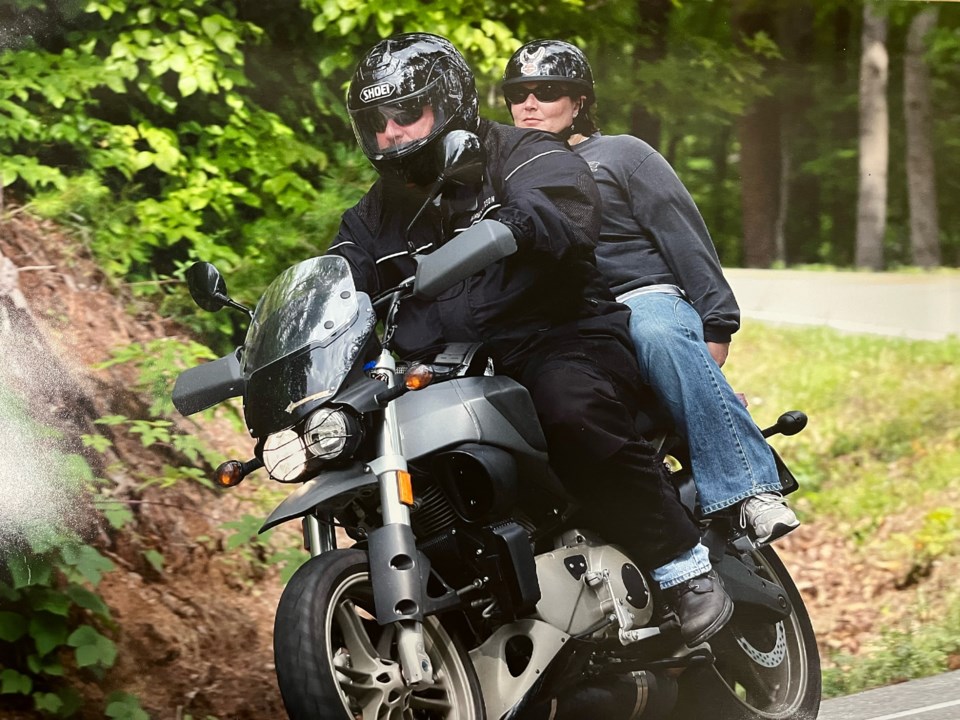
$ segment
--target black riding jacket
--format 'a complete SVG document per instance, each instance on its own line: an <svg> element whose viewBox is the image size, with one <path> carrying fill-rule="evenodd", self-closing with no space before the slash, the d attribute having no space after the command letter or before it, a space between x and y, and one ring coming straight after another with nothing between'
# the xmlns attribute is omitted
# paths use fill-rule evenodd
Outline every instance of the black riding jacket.
<svg viewBox="0 0 960 720"><path fill-rule="evenodd" d="M482 120L478 131L488 162L481 186L448 188L435 206L428 207L412 229L408 239L419 252L429 252L475 222L489 218L508 224L517 239L518 252L486 268L433 300L405 299L399 307L394 347L403 358L419 357L450 342L483 342L508 374L518 373L532 353L548 352L558 343L611 336L629 348L628 310L614 301L596 266L594 251L600 226L600 199L588 165L553 136ZM414 275L416 266L404 232L423 202L423 197L381 177L354 208L347 210L328 253L340 255L350 263L357 289L373 296Z"/></svg>

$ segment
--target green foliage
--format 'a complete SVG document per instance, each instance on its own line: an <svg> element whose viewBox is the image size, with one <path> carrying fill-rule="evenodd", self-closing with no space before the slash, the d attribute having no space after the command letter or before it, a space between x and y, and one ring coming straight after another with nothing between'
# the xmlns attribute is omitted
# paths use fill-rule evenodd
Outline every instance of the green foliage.
<svg viewBox="0 0 960 720"><path fill-rule="evenodd" d="M105 713L106 717L118 720L149 720L150 716L143 710L137 697L124 692L113 692L107 698L107 703Z"/></svg>
<svg viewBox="0 0 960 720"><path fill-rule="evenodd" d="M0 665L0 694L32 696L35 708L58 716L68 717L79 707L79 695L62 681L65 660L72 655L71 664L98 675L113 666L116 659L116 646L104 633L113 627L109 609L95 591L104 573L113 569L113 564L94 549L68 534L62 534L55 538L46 537L21 550L7 551L5 559L6 571L0 574L0 593L6 609L0 615Z"/></svg>
<svg viewBox="0 0 960 720"><path fill-rule="evenodd" d="M272 530L260 534L259 530L263 523L263 517L245 514L236 520L223 523L221 527L226 530L234 530L233 534L228 536L225 543L225 549L229 550L240 551L247 560L253 562L262 562L268 566L278 566L280 570L280 580L284 585L294 573L309 557L300 545L294 546L278 546L271 542Z"/></svg>
<svg viewBox="0 0 960 720"><path fill-rule="evenodd" d="M886 631L873 649L864 657L837 655L832 658L836 666L825 669L823 675L823 697L834 697L862 691L870 688L942 673L949 669L951 657L960 656L960 596L954 596L945 614L934 617L922 614L907 626Z"/></svg>
<svg viewBox="0 0 960 720"><path fill-rule="evenodd" d="M761 427L771 424L783 410L798 408L811 418L808 427L795 437L772 440L802 485L794 503L806 521L839 528L874 566L896 568L898 586L916 585L941 560L960 558L960 529L955 508L956 479L960 476L960 373L960 339L931 342L845 334L826 329L767 327L753 323L738 333L734 352L724 370L734 387L747 392L753 416ZM825 695L830 696L946 670L949 658L960 652L960 595L939 599L936 607L924 608L920 586L920 605L912 612L917 626L894 628L856 657L834 656L824 678ZM920 518L917 524L891 532L881 532L891 519L907 512ZM948 602L948 612L942 613L942 602Z"/></svg>

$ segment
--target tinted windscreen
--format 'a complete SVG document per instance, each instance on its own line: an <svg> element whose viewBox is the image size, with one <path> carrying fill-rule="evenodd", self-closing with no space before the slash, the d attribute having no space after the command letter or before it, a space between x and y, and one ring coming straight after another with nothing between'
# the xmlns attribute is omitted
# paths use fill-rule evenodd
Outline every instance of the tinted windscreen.
<svg viewBox="0 0 960 720"><path fill-rule="evenodd" d="M248 376L257 370L313 344L323 345L329 342L358 318L358 304L357 295L347 262L342 258L331 255L307 260L287 269L268 287L256 309L244 344L243 373Z"/></svg>

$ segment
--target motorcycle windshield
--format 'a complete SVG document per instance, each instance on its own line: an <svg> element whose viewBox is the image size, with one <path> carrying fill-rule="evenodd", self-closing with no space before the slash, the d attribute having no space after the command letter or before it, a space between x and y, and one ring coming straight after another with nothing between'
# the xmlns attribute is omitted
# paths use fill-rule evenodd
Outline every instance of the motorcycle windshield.
<svg viewBox="0 0 960 720"><path fill-rule="evenodd" d="M325 256L306 260L285 270L268 287L256 308L244 342L243 371L247 378L261 369L310 346L325 346L345 332L353 331L360 337L368 332L367 323L357 323L359 312L359 302L348 264L342 257ZM325 385L335 389L349 369L339 362L329 368L333 376L326 379Z"/></svg>

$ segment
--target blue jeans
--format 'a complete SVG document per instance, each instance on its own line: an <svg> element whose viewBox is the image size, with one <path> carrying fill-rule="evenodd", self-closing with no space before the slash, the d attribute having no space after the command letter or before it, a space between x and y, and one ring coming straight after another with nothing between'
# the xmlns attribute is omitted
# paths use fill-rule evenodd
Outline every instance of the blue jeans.
<svg viewBox="0 0 960 720"><path fill-rule="evenodd" d="M692 475L697 488L702 512L709 515L762 492L779 491L781 487L772 452L749 413L737 397L710 353L704 340L701 318L687 301L678 296L653 292L628 298L626 303L631 309L630 331L644 379L651 387L689 445Z"/></svg>
<svg viewBox="0 0 960 720"><path fill-rule="evenodd" d="M711 355L704 340L701 317L685 299L669 294L652 292L627 299L624 303L631 308L630 331L644 380L651 387L689 445L692 472L703 514L716 512L762 492L779 491L781 487L773 456L759 429L732 389ZM707 548L700 544L652 572L653 578L664 589L708 571L711 567Z"/></svg>

